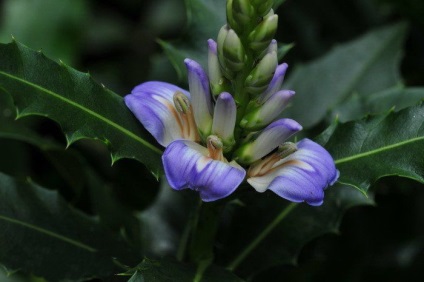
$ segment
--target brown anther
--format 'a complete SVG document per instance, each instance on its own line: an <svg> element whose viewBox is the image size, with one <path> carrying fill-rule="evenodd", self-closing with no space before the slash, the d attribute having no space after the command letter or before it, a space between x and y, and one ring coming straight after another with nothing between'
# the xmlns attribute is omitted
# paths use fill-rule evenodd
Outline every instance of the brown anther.
<svg viewBox="0 0 424 282"><path fill-rule="evenodd" d="M180 91L176 91L173 97L174 105L179 115L179 123L181 123L182 133L183 131L183 137L189 140L200 141L200 137L198 131L197 126L195 122L192 108L191 103L187 96Z"/></svg>
<svg viewBox="0 0 424 282"><path fill-rule="evenodd" d="M208 135L206 142L209 153L209 157L215 160L219 160L221 161L225 160L224 156L223 155L223 144L220 138L214 135L210 135L209 137Z"/></svg>
<svg viewBox="0 0 424 282"><path fill-rule="evenodd" d="M268 156L262 160L258 160L258 161L251 165L247 173L249 177L261 176L271 172L275 169L277 169L282 166L289 164L291 162L283 163L279 163L279 161L287 157L297 151L296 143L287 142L279 146L278 151Z"/></svg>

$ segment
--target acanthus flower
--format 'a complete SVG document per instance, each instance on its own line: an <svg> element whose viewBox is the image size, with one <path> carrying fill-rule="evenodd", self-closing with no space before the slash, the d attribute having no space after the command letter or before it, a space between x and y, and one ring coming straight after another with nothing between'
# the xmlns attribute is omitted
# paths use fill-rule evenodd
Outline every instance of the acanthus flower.
<svg viewBox="0 0 424 282"><path fill-rule="evenodd" d="M185 60L188 71L190 93L174 85L162 82L147 82L135 87L131 94L125 96L125 103L149 132L155 137L159 144L166 147L162 159L166 176L171 187L176 190L189 188L198 192L204 202L214 201L228 196L241 184L245 177L247 171L234 161L229 162L222 153L228 150L234 143L233 133L235 124L236 106L232 96L228 93L222 93L218 96L216 104L213 109L209 88L209 82L207 76L199 64L191 60Z"/></svg>

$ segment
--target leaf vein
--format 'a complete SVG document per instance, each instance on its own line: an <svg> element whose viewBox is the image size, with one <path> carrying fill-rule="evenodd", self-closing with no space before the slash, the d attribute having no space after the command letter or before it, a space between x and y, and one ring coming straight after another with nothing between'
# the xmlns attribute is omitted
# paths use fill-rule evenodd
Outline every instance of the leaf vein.
<svg viewBox="0 0 424 282"><path fill-rule="evenodd" d="M53 232L43 228L24 222L6 216L0 215L0 219L1 219L10 223L19 225L33 230L60 240L75 246L93 253L98 251L96 249L83 243L67 237Z"/></svg>
<svg viewBox="0 0 424 282"><path fill-rule="evenodd" d="M412 138L412 139L393 144L379 148L347 157L336 160L335 161L336 164L339 164L347 162L361 158L371 156L371 155L380 153L394 148L409 144L410 143L416 142L424 140L424 135L420 137Z"/></svg>
<svg viewBox="0 0 424 282"><path fill-rule="evenodd" d="M132 132L126 129L120 125L97 113L79 104L56 93L30 82L20 78L1 71L0 70L0 74L1 74L11 79L13 79L28 85L45 93L53 97L71 105L104 122L108 124L114 128L119 131L140 143L158 154L162 154L162 151L144 140Z"/></svg>

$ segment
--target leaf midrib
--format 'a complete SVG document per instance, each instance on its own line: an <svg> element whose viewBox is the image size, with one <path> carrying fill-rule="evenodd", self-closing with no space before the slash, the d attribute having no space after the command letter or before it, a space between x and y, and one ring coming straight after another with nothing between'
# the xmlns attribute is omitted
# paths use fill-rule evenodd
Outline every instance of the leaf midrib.
<svg viewBox="0 0 424 282"><path fill-rule="evenodd" d="M352 161L358 159L366 157L386 151L387 151L394 148L400 147L406 145L410 143L416 142L424 140L424 136L420 136L422 137L416 137L411 139L385 146L372 150L364 152L347 157L336 160L335 159L335 164L339 164Z"/></svg>
<svg viewBox="0 0 424 282"><path fill-rule="evenodd" d="M96 249L83 243L62 235L40 227L12 218L6 216L0 215L0 220L3 220L13 224L20 225L20 226L28 228L32 230L43 234L60 240L67 243L93 253L98 251Z"/></svg>
<svg viewBox="0 0 424 282"><path fill-rule="evenodd" d="M162 154L162 151L152 145L130 131L126 129L118 124L95 112L79 104L56 93L33 83L10 74L0 71L0 74L30 86L43 92L53 97L71 105L104 122L108 124L117 130L140 143L144 146L158 154Z"/></svg>

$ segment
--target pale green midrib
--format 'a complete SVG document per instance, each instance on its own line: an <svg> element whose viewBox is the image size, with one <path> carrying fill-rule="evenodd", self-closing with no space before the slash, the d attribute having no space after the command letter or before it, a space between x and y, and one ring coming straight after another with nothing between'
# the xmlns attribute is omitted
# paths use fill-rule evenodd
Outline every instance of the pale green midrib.
<svg viewBox="0 0 424 282"><path fill-rule="evenodd" d="M75 246L93 253L98 251L96 249L78 241L72 239L45 229L22 221L7 217L7 216L0 215L0 219L4 220L8 222L22 226L33 230L60 240Z"/></svg>
<svg viewBox="0 0 424 282"><path fill-rule="evenodd" d="M97 113L73 101L63 97L56 93L37 85L30 82L4 72L0 71L0 74L28 85L56 98L65 102L85 112L90 115L91 115L108 124L117 130L121 132L142 144L151 150L159 154L162 154L162 151L152 145L136 135L130 131L126 129L112 121Z"/></svg>
<svg viewBox="0 0 424 282"><path fill-rule="evenodd" d="M397 147L400 147L407 144L419 141L424 140L424 136L420 136L422 137L418 137L407 140L397 143L386 146L376 149L358 154L336 160L335 161L336 164L339 164L347 162L361 158L366 157L383 152Z"/></svg>

